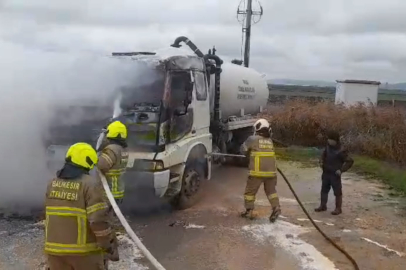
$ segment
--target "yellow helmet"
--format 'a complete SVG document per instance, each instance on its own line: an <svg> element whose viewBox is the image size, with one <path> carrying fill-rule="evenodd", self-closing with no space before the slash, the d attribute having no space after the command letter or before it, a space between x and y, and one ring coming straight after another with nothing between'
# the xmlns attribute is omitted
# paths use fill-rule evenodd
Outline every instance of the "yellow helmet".
<svg viewBox="0 0 406 270"><path fill-rule="evenodd" d="M66 156L66 161L68 161L74 164L85 168L91 170L98 161L98 157L96 152L92 146L86 143L77 143L71 146L68 150Z"/></svg>
<svg viewBox="0 0 406 270"><path fill-rule="evenodd" d="M127 138L127 129L125 125L121 122L120 121L116 121L108 125L107 130L107 138L114 139L118 138L125 139Z"/></svg>

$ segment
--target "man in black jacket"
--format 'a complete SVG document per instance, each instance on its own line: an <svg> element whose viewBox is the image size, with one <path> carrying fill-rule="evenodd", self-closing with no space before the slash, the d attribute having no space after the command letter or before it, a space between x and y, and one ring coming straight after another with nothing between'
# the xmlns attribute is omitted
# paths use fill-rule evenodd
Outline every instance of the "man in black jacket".
<svg viewBox="0 0 406 270"><path fill-rule="evenodd" d="M333 191L336 198L336 206L335 210L330 214L334 215L338 215L342 213L342 191L341 174L349 170L352 166L354 161L350 156L349 158L348 152L344 149L342 147L340 143L340 137L338 133L333 131L327 132L327 145L322 154L319 162L321 167L323 171L322 175L321 202L319 207L314 210L317 212L327 211L327 206L328 196L330 189L333 188Z"/></svg>

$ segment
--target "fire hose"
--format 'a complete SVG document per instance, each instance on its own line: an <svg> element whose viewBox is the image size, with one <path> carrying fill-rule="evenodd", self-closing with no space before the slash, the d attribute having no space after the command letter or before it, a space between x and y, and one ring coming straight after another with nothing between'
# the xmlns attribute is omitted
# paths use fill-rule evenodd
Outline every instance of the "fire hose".
<svg viewBox="0 0 406 270"><path fill-rule="evenodd" d="M134 232L121 212L111 192L106 179L102 173L98 171L105 191L114 211L127 233L141 251L145 256L157 270L165 270L165 268L158 262L144 245ZM324 233L321 229L314 221L308 212L303 205L286 176L284 174L278 167L277 170L285 181L303 211L310 221L320 234L338 250L347 257L349 261L353 264L355 270L359 270L359 267L353 257L341 247L337 244L328 236ZM243 155L230 154L216 153L212 153L211 156L219 156L245 158L247 157Z"/></svg>
<svg viewBox="0 0 406 270"><path fill-rule="evenodd" d="M278 168L277 169L277 170L285 181L296 200L307 217L319 233L338 250L347 257L347 259L351 262L354 267L355 270L359 270L359 266L358 266L356 261L355 260L350 254L337 244L328 236L324 233L321 229L314 221L308 212L303 205L289 181L282 171ZM246 156L242 155L231 154L215 153L210 154L213 156L235 157L242 158L246 158Z"/></svg>
<svg viewBox="0 0 406 270"><path fill-rule="evenodd" d="M155 269L160 270L165 270L165 269L155 258L143 244L141 241L134 232L128 223L117 204L111 192L108 184L106 179L102 173L98 170L97 170L102 182L103 186L104 189L107 195L108 199L111 204L116 215L128 234L132 240L145 256L155 268Z"/></svg>

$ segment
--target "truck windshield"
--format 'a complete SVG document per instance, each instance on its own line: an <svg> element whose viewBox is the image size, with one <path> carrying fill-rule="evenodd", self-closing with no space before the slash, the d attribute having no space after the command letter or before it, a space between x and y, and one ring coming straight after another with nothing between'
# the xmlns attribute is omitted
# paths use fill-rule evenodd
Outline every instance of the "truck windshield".
<svg viewBox="0 0 406 270"><path fill-rule="evenodd" d="M160 124L159 117L159 107L149 106L140 106L130 111L126 111L121 115L114 120L119 120L123 122L127 127L128 131L128 137L127 141L129 149L137 149L144 148L143 151L154 150L157 143L158 133L159 129L158 128ZM159 139L158 142L159 145Z"/></svg>
<svg viewBox="0 0 406 270"><path fill-rule="evenodd" d="M120 106L123 111L132 110L136 106L140 104L155 106L159 106L163 97L165 84L165 74L163 70L156 69L150 68L139 68L134 76L133 80L129 83L124 86L120 88L121 95L121 99Z"/></svg>
<svg viewBox="0 0 406 270"><path fill-rule="evenodd" d="M157 69L146 68L138 70L133 83L121 88L120 103L120 112L119 120L126 124L128 131L128 138L127 140L129 149L135 149L143 151L157 151L157 147L163 139L158 136L160 122L159 120L161 107L165 86L165 71Z"/></svg>

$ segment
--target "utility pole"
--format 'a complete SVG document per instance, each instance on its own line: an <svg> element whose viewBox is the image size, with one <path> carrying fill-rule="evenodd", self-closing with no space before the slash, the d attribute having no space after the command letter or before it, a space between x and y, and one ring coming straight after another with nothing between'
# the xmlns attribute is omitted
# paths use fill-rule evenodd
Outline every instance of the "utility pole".
<svg viewBox="0 0 406 270"><path fill-rule="evenodd" d="M248 0L247 8L246 13L246 19L245 36L245 40L244 59L244 66L247 67L249 66L250 47L251 29L252 9L252 0Z"/></svg>
<svg viewBox="0 0 406 270"><path fill-rule="evenodd" d="M259 11L253 11L252 4L253 0L242 0L238 8L237 13L237 17L238 19L238 15L243 15L243 19L242 22L243 26L242 30L244 36L242 37L245 41L244 48L244 58L243 62L245 67L249 67L250 50L251 34L251 29L252 23L253 21L255 25L260 20L263 14L263 9L260 3L257 1L259 5L260 9ZM243 3L245 6L245 1L247 1L245 10L240 9ZM256 16L254 15L259 16L259 20L253 20L253 16Z"/></svg>

